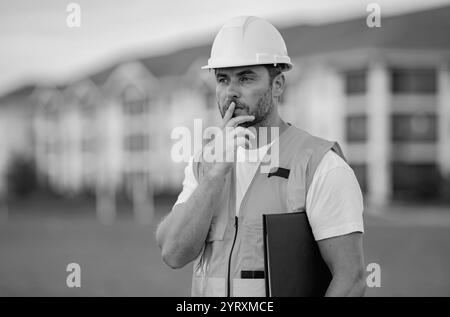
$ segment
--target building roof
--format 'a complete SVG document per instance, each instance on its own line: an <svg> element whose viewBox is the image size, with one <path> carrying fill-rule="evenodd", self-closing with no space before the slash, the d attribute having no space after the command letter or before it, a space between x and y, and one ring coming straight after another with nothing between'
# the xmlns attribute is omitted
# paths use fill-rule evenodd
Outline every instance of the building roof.
<svg viewBox="0 0 450 317"><path fill-rule="evenodd" d="M450 6L410 13L397 16L387 17L381 16L381 27L369 28L366 24L366 15L360 18L328 24L313 26L294 26L280 30L287 44L289 55L294 56L299 56L360 48L391 48L414 49L450 49Z"/></svg>
<svg viewBox="0 0 450 317"><path fill-rule="evenodd" d="M319 25L296 25L280 29L288 48L289 56L294 57L361 48L421 49L431 50L438 49L450 49L450 6L443 7L388 17L381 16L381 27L369 28L366 23L366 16L344 21ZM204 58L206 64L209 56L212 42L201 46L186 48L169 54L140 59L156 77L171 75L183 74L193 62L199 58Z"/></svg>
<svg viewBox="0 0 450 317"><path fill-rule="evenodd" d="M100 85L106 82L106 81L112 73L117 66L118 63L114 63L114 65L102 70L101 71L90 76L90 78L96 85Z"/></svg>
<svg viewBox="0 0 450 317"><path fill-rule="evenodd" d="M27 84L25 85L16 87L11 91L4 95L0 97L0 103L4 103L9 101L7 100L17 100L17 98L26 97L30 96L36 87L35 85L31 84Z"/></svg>
<svg viewBox="0 0 450 317"><path fill-rule="evenodd" d="M157 77L175 75L181 74L185 73L190 66L200 57L205 57L205 65L210 52L210 45L204 45L202 46L192 47L183 49L176 52L165 55L146 58L139 60Z"/></svg>
<svg viewBox="0 0 450 317"><path fill-rule="evenodd" d="M344 21L319 25L297 25L279 29L287 44L289 55L294 57L361 48L394 48L417 49L450 49L450 37L448 33L450 29L450 5L439 8L388 17L381 17L381 27L369 28L366 24L366 16ZM167 54L137 59L147 67L152 74L158 77L183 74L198 58L203 58L206 64L209 56L212 42L204 45L186 48ZM91 76L92 80L97 84L104 83L116 66L116 64Z"/></svg>

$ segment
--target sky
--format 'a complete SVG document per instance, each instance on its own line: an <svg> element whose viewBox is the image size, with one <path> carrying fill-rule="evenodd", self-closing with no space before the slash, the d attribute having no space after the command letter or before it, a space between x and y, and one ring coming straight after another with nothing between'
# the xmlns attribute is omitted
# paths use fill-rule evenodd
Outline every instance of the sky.
<svg viewBox="0 0 450 317"><path fill-rule="evenodd" d="M78 77L96 72L116 60L134 56L149 56L172 51L187 46L208 43L226 20L236 15L256 15L267 19L278 27L302 23L317 24L326 23L361 16L367 16L366 5L375 2L381 6L381 17L450 4L450 0L338 0L203 0L68 0L0 0L0 94L23 84L32 83L51 84L62 83ZM69 28L66 21L69 14L66 7L71 3L79 4L81 11L81 26L77 28Z"/></svg>

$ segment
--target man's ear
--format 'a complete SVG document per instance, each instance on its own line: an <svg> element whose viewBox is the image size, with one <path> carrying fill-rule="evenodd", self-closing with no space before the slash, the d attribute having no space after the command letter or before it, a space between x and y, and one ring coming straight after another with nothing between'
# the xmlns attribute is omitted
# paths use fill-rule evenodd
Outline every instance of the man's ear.
<svg viewBox="0 0 450 317"><path fill-rule="evenodd" d="M272 89L272 93L274 97L280 97L282 94L284 90L285 86L285 77L283 73L279 73L273 80Z"/></svg>

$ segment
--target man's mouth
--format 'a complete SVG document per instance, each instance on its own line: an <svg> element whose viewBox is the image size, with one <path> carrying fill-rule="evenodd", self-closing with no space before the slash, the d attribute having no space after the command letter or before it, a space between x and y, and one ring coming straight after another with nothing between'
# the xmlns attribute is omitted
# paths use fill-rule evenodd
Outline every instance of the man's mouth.
<svg viewBox="0 0 450 317"><path fill-rule="evenodd" d="M227 111L228 109L231 105L233 103L234 103L235 107L235 108L239 108L243 107L239 104L235 102L231 102L230 102L227 107Z"/></svg>
<svg viewBox="0 0 450 317"><path fill-rule="evenodd" d="M245 109L245 106L240 104L236 102L234 102L235 106L234 106L236 111L236 109ZM227 110L230 106L232 102L233 103L232 101L228 106Z"/></svg>
<svg viewBox="0 0 450 317"><path fill-rule="evenodd" d="M231 101L226 107L224 111L225 114L228 110L231 104L233 103L235 104L233 113L232 117L237 117L235 116L243 115L243 112L245 112L246 108L244 105L239 104L235 101Z"/></svg>

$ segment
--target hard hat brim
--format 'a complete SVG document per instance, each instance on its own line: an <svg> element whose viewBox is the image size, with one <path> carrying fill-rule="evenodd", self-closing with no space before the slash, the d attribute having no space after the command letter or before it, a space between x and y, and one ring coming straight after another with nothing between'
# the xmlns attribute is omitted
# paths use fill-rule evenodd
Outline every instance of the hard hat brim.
<svg viewBox="0 0 450 317"><path fill-rule="evenodd" d="M201 69L211 69L226 68L241 67L248 66L267 65L285 65L282 70L283 72L288 71L290 71L293 67L294 66L290 63L259 63L261 62L250 63L246 62L248 63L240 63L226 64L206 65L201 67Z"/></svg>

